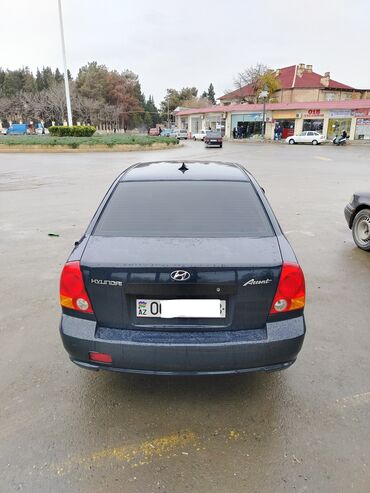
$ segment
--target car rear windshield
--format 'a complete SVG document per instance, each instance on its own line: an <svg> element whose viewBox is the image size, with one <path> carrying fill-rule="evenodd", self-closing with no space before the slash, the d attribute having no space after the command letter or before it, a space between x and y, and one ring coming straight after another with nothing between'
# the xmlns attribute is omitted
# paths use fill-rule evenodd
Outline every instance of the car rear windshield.
<svg viewBox="0 0 370 493"><path fill-rule="evenodd" d="M207 132L207 137L216 138L221 138L221 133L217 132Z"/></svg>
<svg viewBox="0 0 370 493"><path fill-rule="evenodd" d="M264 208L253 187L250 182L204 181L187 181L155 181L121 182L116 187L96 224L93 234L97 236L132 237L259 237L273 236L274 233Z"/></svg>

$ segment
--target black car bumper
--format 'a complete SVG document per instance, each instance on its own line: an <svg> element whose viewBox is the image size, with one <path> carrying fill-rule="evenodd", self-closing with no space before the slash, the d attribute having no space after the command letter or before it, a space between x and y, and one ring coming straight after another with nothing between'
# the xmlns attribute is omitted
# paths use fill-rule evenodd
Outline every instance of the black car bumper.
<svg viewBox="0 0 370 493"><path fill-rule="evenodd" d="M351 227L352 229L352 225L355 213L355 209L351 204L347 204L344 210L344 212L345 218L350 229Z"/></svg>
<svg viewBox="0 0 370 493"><path fill-rule="evenodd" d="M139 331L105 328L97 326L96 322L73 317L63 314L60 325L60 332L65 347L72 361L80 366L95 370L102 369L125 372L170 375L198 375L236 373L251 371L269 371L286 368L294 362L301 348L305 333L305 324L303 316L287 320L267 324L265 328L256 330L244 330L204 332L168 332L141 330ZM97 363L89 360L89 352L109 353L113 360L111 364Z"/></svg>

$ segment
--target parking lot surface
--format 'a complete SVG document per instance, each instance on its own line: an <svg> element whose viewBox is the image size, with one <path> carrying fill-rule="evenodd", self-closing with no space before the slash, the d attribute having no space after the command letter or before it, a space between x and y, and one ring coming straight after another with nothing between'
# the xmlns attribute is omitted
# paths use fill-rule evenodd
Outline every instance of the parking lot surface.
<svg viewBox="0 0 370 493"><path fill-rule="evenodd" d="M223 149L205 149L201 142L186 142L182 149L151 152L79 154L4 154L0 156L0 259L1 263L0 360L0 492L108 492L226 493L265 492L370 492L370 254L356 249L342 212L353 191L370 189L370 146L301 146L225 143ZM58 295L59 272L75 241L79 239L112 180L124 169L135 162L166 159L201 159L236 161L246 166L263 186L275 212L305 271L308 296L306 310L307 336L297 362L286 372L193 378L140 376L84 371L69 362L58 333L59 314Z"/></svg>

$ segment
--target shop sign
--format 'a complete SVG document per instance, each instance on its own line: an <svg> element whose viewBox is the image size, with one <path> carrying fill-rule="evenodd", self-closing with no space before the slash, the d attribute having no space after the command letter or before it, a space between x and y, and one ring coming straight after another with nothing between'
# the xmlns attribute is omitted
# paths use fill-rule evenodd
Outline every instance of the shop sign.
<svg viewBox="0 0 370 493"><path fill-rule="evenodd" d="M370 118L366 119L362 119L358 118L356 122L356 124L357 126L362 125L370 125Z"/></svg>
<svg viewBox="0 0 370 493"><path fill-rule="evenodd" d="M324 117L324 115L321 111L320 109L310 109L302 116L305 118L313 118Z"/></svg>
<svg viewBox="0 0 370 493"><path fill-rule="evenodd" d="M237 114L232 114L233 117L240 117L240 121L248 122L261 121L262 121L263 117L263 113L261 112L249 112L251 113Z"/></svg>
<svg viewBox="0 0 370 493"><path fill-rule="evenodd" d="M353 110L352 112L352 116L359 117L365 117L370 116L370 110L366 109L362 109L360 110Z"/></svg>
<svg viewBox="0 0 370 493"><path fill-rule="evenodd" d="M350 110L335 110L329 112L329 117L332 118L351 118L352 114L352 111Z"/></svg>
<svg viewBox="0 0 370 493"><path fill-rule="evenodd" d="M299 112L293 111L279 111L281 112L274 111L273 113L273 117L275 120L278 119L285 119L287 120L292 119L296 119L297 117L297 113Z"/></svg>

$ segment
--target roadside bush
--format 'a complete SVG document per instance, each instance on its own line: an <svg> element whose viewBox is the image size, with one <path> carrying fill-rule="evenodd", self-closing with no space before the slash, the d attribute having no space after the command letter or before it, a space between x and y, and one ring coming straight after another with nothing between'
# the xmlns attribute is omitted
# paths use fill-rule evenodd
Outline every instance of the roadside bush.
<svg viewBox="0 0 370 493"><path fill-rule="evenodd" d="M90 137L96 132L96 127L92 126L52 126L47 128L52 136L65 137Z"/></svg>

